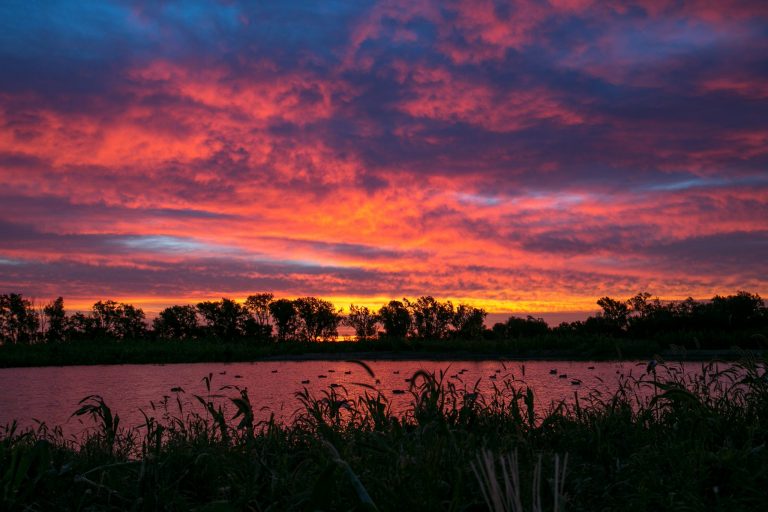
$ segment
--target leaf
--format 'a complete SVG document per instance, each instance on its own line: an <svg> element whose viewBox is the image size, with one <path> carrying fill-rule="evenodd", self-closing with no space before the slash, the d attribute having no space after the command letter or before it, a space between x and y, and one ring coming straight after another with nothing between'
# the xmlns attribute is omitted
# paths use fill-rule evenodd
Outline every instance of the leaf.
<svg viewBox="0 0 768 512"><path fill-rule="evenodd" d="M364 368L367 373L373 378L375 378L375 374L368 364L363 361L359 360L348 360L345 362L356 364Z"/></svg>

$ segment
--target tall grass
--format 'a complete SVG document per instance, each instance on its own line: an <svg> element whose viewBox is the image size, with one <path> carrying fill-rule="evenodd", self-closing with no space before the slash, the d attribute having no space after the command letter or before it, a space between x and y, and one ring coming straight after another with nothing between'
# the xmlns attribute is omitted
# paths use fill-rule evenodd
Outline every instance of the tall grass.
<svg viewBox="0 0 768 512"><path fill-rule="evenodd" d="M124 428L110 406L97 396L86 397L75 414L93 419L93 428L77 439L66 439L60 430L42 424L31 430L8 424L0 433L0 510L319 510L557 510L764 510L768 475L768 375L763 361L745 360L735 364L705 364L698 375L685 374L662 364L653 373L624 379L613 395L595 393L551 405L544 413L536 413L533 392L520 381L498 382L490 393L481 393L473 386L458 388L440 373L419 372L412 377L410 408L402 415L393 414L387 395L366 383L362 394L336 386L316 395L305 389L296 393L302 405L290 421L260 420L246 388L217 387L212 375L204 377L205 394L194 396L194 408L182 399L183 390L146 407L142 427Z"/></svg>

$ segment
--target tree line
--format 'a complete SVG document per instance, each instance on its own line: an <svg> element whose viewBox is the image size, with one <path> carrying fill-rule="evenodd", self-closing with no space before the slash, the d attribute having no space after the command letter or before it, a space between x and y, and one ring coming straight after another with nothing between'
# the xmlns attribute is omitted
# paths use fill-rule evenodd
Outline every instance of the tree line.
<svg viewBox="0 0 768 512"><path fill-rule="evenodd" d="M596 301L602 310L584 321L566 322L552 328L541 318L514 316L489 328L485 327L486 311L470 305L438 300L431 296L422 296L414 300L392 300L377 310L352 304L346 314L328 301L314 297L304 297L295 299L277 298L271 293L252 294L242 303L227 298L190 305L176 305L163 309L149 325L143 310L132 305L109 300L95 302L90 311L67 314L62 297L41 306L17 293L0 295L0 344L49 343L103 339L124 340L140 339L179 340L210 339L222 341L249 340L260 342L316 342L337 340L340 325L350 326L358 340L371 340L379 338L440 340L445 339L489 339L504 340L541 337L547 335L598 335L633 338L652 338L661 334L698 331L726 331L765 330L768 326L768 310L759 295L739 290L735 295L716 296L707 301L687 300L664 302L643 291L625 301L604 297Z"/></svg>
<svg viewBox="0 0 768 512"><path fill-rule="evenodd" d="M413 300L391 301L377 311L352 304L346 314L328 301L314 297L303 297L295 299L277 298L271 293L251 294L242 304L226 297L216 301L206 301L193 305L176 305L164 308L150 324L143 310L132 305L109 300L96 302L88 312L66 313L62 296L41 307L19 294L0 295L0 344L23 344L104 339L124 340L153 338L167 340L213 339L223 341L244 340L284 342L291 341L316 342L337 340L340 325L350 326L358 340L374 339L382 335L400 338L443 339L452 336L470 339L482 336L486 311L466 304L453 305L451 301L439 301L429 295Z"/></svg>

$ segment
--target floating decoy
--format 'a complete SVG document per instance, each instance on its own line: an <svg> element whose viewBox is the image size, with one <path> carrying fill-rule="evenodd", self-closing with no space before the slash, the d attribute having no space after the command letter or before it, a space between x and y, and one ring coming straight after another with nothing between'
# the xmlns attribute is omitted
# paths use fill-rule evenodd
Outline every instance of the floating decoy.
<svg viewBox="0 0 768 512"><path fill-rule="evenodd" d="M330 370L329 368L328 373L335 373L335 370L331 369Z"/></svg>
<svg viewBox="0 0 768 512"><path fill-rule="evenodd" d="M550 369L549 373L552 375L556 375L557 373L557 369Z"/></svg>
<svg viewBox="0 0 768 512"><path fill-rule="evenodd" d="M278 370L272 370L272 373L278 373Z"/></svg>
<svg viewBox="0 0 768 512"><path fill-rule="evenodd" d="M243 378L241 377L243 376L238 374L233 377L237 379Z"/></svg>
<svg viewBox="0 0 768 512"><path fill-rule="evenodd" d="M400 374L400 371L398 370L394 371L393 370L393 374Z"/></svg>
<svg viewBox="0 0 768 512"><path fill-rule="evenodd" d="M318 375L318 378L324 379L328 377L325 375Z"/></svg>
<svg viewBox="0 0 768 512"><path fill-rule="evenodd" d="M308 380L302 380L301 383L304 384L308 384L311 382Z"/></svg>
<svg viewBox="0 0 768 512"><path fill-rule="evenodd" d="M567 378L567 374L561 374L560 373L559 378L563 379Z"/></svg>
<svg viewBox="0 0 768 512"><path fill-rule="evenodd" d="M572 385L581 385L581 380L577 379L572 379L571 382Z"/></svg>

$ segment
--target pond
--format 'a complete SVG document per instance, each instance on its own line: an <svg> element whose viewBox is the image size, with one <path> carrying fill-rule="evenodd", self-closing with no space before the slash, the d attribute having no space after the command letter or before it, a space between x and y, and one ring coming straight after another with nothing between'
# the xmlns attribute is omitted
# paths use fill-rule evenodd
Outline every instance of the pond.
<svg viewBox="0 0 768 512"><path fill-rule="evenodd" d="M86 428L80 419L71 417L81 399L89 395L100 395L116 414L120 414L122 426L136 426L143 423L142 410L149 411L151 402L158 404L166 397L175 404L178 396L185 408L199 406L193 395L208 395L203 377L212 376L211 393L232 396L238 395L235 389L219 390L227 385L247 388L254 409L262 420L272 413L282 422L289 422L300 405L295 393L305 388L318 396L333 385L337 391L345 390L351 398L372 391L365 385L377 388L391 401L393 412L405 411L412 400L407 379L419 370L444 374L444 382L454 384L457 388L487 392L506 381L516 386L533 388L537 410L549 407L553 401L574 400L574 393L585 398L592 390L610 394L617 388L620 377L639 377L645 373L647 362L525 361L476 360L472 361L378 360L365 362L374 375L370 375L363 365L349 361L266 361L247 363L209 363L154 365L118 365L14 368L0 369L0 426L17 419L21 426L34 426L38 421L62 426L67 435L77 434ZM701 363L689 363L685 367L676 364L679 371L694 372L701 369Z"/></svg>

